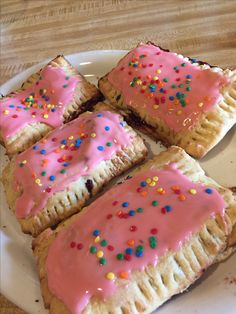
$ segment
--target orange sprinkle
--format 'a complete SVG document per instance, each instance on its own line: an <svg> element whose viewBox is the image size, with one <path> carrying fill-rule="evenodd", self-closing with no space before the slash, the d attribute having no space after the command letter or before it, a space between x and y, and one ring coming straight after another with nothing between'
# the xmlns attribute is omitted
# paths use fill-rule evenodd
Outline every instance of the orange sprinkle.
<svg viewBox="0 0 236 314"><path fill-rule="evenodd" d="M204 99L206 101L210 101L211 99L211 97L209 96L205 96Z"/></svg>
<svg viewBox="0 0 236 314"><path fill-rule="evenodd" d="M143 191L139 194L141 194L141 196L146 196L147 195L147 191Z"/></svg>
<svg viewBox="0 0 236 314"><path fill-rule="evenodd" d="M34 178L36 178L36 173L34 171L32 174L33 179Z"/></svg>
<svg viewBox="0 0 236 314"><path fill-rule="evenodd" d="M119 277L123 279L127 279L129 277L129 273L124 271L123 271L119 273Z"/></svg>
<svg viewBox="0 0 236 314"><path fill-rule="evenodd" d="M131 246L129 247L134 247L135 243L135 241L133 240L128 240L127 243L127 245Z"/></svg>
<svg viewBox="0 0 236 314"><path fill-rule="evenodd" d="M173 191L181 189L179 187L179 186L174 185L174 186L171 187L171 188Z"/></svg>
<svg viewBox="0 0 236 314"><path fill-rule="evenodd" d="M182 201L186 200L186 196L182 194L181 195L180 194L178 198L181 202Z"/></svg>
<svg viewBox="0 0 236 314"><path fill-rule="evenodd" d="M62 149L58 148L54 150L55 153L59 153L61 150Z"/></svg>

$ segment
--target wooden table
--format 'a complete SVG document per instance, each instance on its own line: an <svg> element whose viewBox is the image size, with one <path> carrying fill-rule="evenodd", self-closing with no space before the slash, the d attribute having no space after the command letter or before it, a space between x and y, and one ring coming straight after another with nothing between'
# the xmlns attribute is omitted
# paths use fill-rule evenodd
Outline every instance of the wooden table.
<svg viewBox="0 0 236 314"><path fill-rule="evenodd" d="M58 54L66 54L95 49L129 49L135 46L138 42L150 40L162 46L222 67L236 67L236 0L207 0L189 1L167 0L163 1L139 0L56 0L1 0L1 34L0 83L3 83L13 76L34 64L46 59L52 58ZM1 296L0 301L1 314L18 314L23 312Z"/></svg>

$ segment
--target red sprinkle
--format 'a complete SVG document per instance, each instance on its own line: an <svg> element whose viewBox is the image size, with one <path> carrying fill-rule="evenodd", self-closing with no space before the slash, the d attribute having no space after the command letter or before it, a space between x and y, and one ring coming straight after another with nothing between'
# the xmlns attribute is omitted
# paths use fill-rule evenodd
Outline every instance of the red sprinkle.
<svg viewBox="0 0 236 314"><path fill-rule="evenodd" d="M118 201L114 201L112 204L113 206L114 204L114 206L118 204Z"/></svg>
<svg viewBox="0 0 236 314"><path fill-rule="evenodd" d="M111 219L113 215L112 214L108 214L106 218L109 219Z"/></svg>
<svg viewBox="0 0 236 314"><path fill-rule="evenodd" d="M75 242L71 242L70 247L73 248L75 247L76 243Z"/></svg>
<svg viewBox="0 0 236 314"><path fill-rule="evenodd" d="M157 234L158 231L157 228L153 228L150 230L151 234L155 235L156 234Z"/></svg>
<svg viewBox="0 0 236 314"><path fill-rule="evenodd" d="M125 260L130 261L131 261L132 257L131 255L125 254L124 258L125 256Z"/></svg>
<svg viewBox="0 0 236 314"><path fill-rule="evenodd" d="M131 233L132 232L135 232L137 229L138 228L134 225L133 224L130 228Z"/></svg>
<svg viewBox="0 0 236 314"><path fill-rule="evenodd" d="M166 208L164 206L162 209L161 207L161 212L164 214L166 214Z"/></svg>
<svg viewBox="0 0 236 314"><path fill-rule="evenodd" d="M107 247L109 251L113 251L114 249L115 248L111 245L108 245Z"/></svg>
<svg viewBox="0 0 236 314"><path fill-rule="evenodd" d="M46 192L50 193L51 192L51 188L49 187L47 187L46 190Z"/></svg>
<svg viewBox="0 0 236 314"><path fill-rule="evenodd" d="M77 244L77 249L80 250L83 248L83 244L82 243L78 243L80 244Z"/></svg>
<svg viewBox="0 0 236 314"><path fill-rule="evenodd" d="M12 116L12 118L17 118L19 116L15 114L15 115Z"/></svg>

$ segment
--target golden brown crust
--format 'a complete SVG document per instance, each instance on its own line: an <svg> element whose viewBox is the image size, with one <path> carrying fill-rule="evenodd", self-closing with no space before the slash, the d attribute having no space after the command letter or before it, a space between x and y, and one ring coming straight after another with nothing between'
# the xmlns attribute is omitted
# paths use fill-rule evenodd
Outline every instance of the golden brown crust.
<svg viewBox="0 0 236 314"><path fill-rule="evenodd" d="M34 216L19 220L23 232L33 234L31 235L36 236L48 227L53 226L80 210L92 196L96 195L102 188L106 184L113 178L119 175L134 165L144 160L147 154L147 149L141 137L130 127L126 124L123 129L132 136L132 141L130 145L119 151L109 160L103 161L99 164L96 167L89 176L84 176L73 182L69 186L66 190L54 194L48 201L43 210ZM16 192L13 188L14 176L15 159L13 158L3 171L2 179L6 194L9 206L14 213L15 211L15 204L17 199L23 191ZM88 180L92 181L93 188L90 192L86 186ZM97 105L97 109L104 108L103 104Z"/></svg>
<svg viewBox="0 0 236 314"><path fill-rule="evenodd" d="M92 298L84 310L82 314L127 313L150 313L174 295L182 292L188 288L210 265L216 262L219 257L223 258L223 254L228 247L233 228L236 224L236 203L231 192L227 189L220 186L205 175L199 164L186 154L181 148L175 147L170 147L167 151L163 152L140 168L144 169L147 168L152 164L158 169L162 168L166 163L175 162L179 170L191 180L194 182L200 182L216 188L224 198L226 204L225 213L225 225L223 219L219 216L210 219L205 222L201 229L188 240L179 251L173 252L169 252L164 256L160 258L156 266L149 265L142 271L136 271L132 273L130 280L127 280L127 289L124 289L120 280L116 281L118 287L115 293L105 301L96 298ZM45 265L49 247L60 231L65 227L80 217L80 213L72 217L63 223L54 231L47 229L37 238L33 242L33 246L34 254L37 259L42 292L46 308L49 308L51 314L61 313L68 314L69 312L65 305L56 296L52 294L48 287ZM133 174L139 170L133 171Z"/></svg>
<svg viewBox="0 0 236 314"><path fill-rule="evenodd" d="M54 67L58 67L63 69L67 75L72 75L78 77L80 82L75 89L72 101L66 106L63 116L64 123L68 122L76 117L82 112L87 110L91 110L94 104L98 102L102 98L100 93L94 85L90 83L62 56L58 56L47 64ZM6 152L9 156L22 152L44 136L53 128L45 123L38 122L36 123L28 124L27 126L19 130L15 135L11 137L5 142L2 136L0 131L0 142L6 147ZM32 74L22 85L20 89L5 96L2 100L12 97L23 90L27 89L35 83L40 78L41 69L36 73Z"/></svg>
<svg viewBox="0 0 236 314"><path fill-rule="evenodd" d="M129 106L125 103L123 94L110 83L108 79L108 74L101 78L98 83L99 88L103 94L111 103L114 107L120 109L122 113L129 123L152 137L161 141L167 146L172 145L177 145L185 149L185 151L194 157L201 158L219 142L236 122L236 70L232 71L228 69L224 70L217 68L213 68L210 70L221 73L228 77L231 83L221 91L222 99L216 106L201 117L199 121L192 130L186 130L176 133L167 126L162 120L155 116L148 115L145 108L134 108ZM210 68L207 64L201 65L195 64L204 69ZM178 55L185 60L189 59L180 55Z"/></svg>

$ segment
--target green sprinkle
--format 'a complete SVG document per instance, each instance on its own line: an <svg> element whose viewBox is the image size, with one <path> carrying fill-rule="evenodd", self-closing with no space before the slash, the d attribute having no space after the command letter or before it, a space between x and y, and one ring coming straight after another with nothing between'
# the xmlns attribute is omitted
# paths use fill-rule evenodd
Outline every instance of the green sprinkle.
<svg viewBox="0 0 236 314"><path fill-rule="evenodd" d="M118 260L124 260L124 254L120 253L118 254L116 255L118 256L116 256Z"/></svg>
<svg viewBox="0 0 236 314"><path fill-rule="evenodd" d="M142 208L137 208L136 212L137 211L139 213L143 212L145 210Z"/></svg>
<svg viewBox="0 0 236 314"><path fill-rule="evenodd" d="M185 89L188 91L192 90L191 89L191 87L189 86Z"/></svg>
<svg viewBox="0 0 236 314"><path fill-rule="evenodd" d="M156 248L157 246L157 241L156 237L152 236L150 237L149 238L149 244L152 249Z"/></svg>
<svg viewBox="0 0 236 314"><path fill-rule="evenodd" d="M107 142L106 145L106 146L111 147L112 145L112 143L111 142Z"/></svg>
<svg viewBox="0 0 236 314"><path fill-rule="evenodd" d="M184 84L179 84L180 89L181 88L184 87Z"/></svg>
<svg viewBox="0 0 236 314"><path fill-rule="evenodd" d="M71 77L67 76L65 78L66 80L70 80L68 79Z"/></svg>
<svg viewBox="0 0 236 314"><path fill-rule="evenodd" d="M139 58L144 58L146 56L143 54L139 56L141 57Z"/></svg>
<svg viewBox="0 0 236 314"><path fill-rule="evenodd" d="M25 164L21 163L20 162L19 167L24 167L24 165Z"/></svg>
<svg viewBox="0 0 236 314"><path fill-rule="evenodd" d="M185 83L188 84L190 84L192 82L188 80L187 79Z"/></svg>
<svg viewBox="0 0 236 314"><path fill-rule="evenodd" d="M164 82L168 82L168 78L164 78L163 80Z"/></svg>
<svg viewBox="0 0 236 314"><path fill-rule="evenodd" d="M107 246L107 242L104 238L100 243L102 247L103 247Z"/></svg>
<svg viewBox="0 0 236 314"><path fill-rule="evenodd" d="M129 62L129 66L133 65L132 64L132 62Z"/></svg>
<svg viewBox="0 0 236 314"><path fill-rule="evenodd" d="M46 174L46 172L44 171L40 173L42 174L40 175L45 176Z"/></svg>
<svg viewBox="0 0 236 314"><path fill-rule="evenodd" d="M178 70L178 66L176 66L172 69L177 70Z"/></svg>
<svg viewBox="0 0 236 314"><path fill-rule="evenodd" d="M176 85L174 84L170 86L173 88L176 88Z"/></svg>
<svg viewBox="0 0 236 314"><path fill-rule="evenodd" d="M184 99L180 99L180 102L182 107L186 107L186 103Z"/></svg>
<svg viewBox="0 0 236 314"><path fill-rule="evenodd" d="M144 248L144 246L142 245L138 245L136 249L137 252L143 252Z"/></svg>
<svg viewBox="0 0 236 314"><path fill-rule="evenodd" d="M186 66L186 63L182 63L181 66L184 67Z"/></svg>
<svg viewBox="0 0 236 314"><path fill-rule="evenodd" d="M90 249L90 253L95 254L97 252L97 248L93 246L91 246Z"/></svg>
<svg viewBox="0 0 236 314"><path fill-rule="evenodd" d="M66 172L66 169L62 169L60 172L61 174L62 172L62 174Z"/></svg>
<svg viewBox="0 0 236 314"><path fill-rule="evenodd" d="M106 265L107 264L107 260L104 258L100 258L99 261L100 265Z"/></svg>
<svg viewBox="0 0 236 314"><path fill-rule="evenodd" d="M135 85L134 81L133 83L132 81L130 84L131 87L134 87Z"/></svg>
<svg viewBox="0 0 236 314"><path fill-rule="evenodd" d="M158 204L158 202L159 201L156 200L152 201L152 205L155 206L159 205Z"/></svg>

